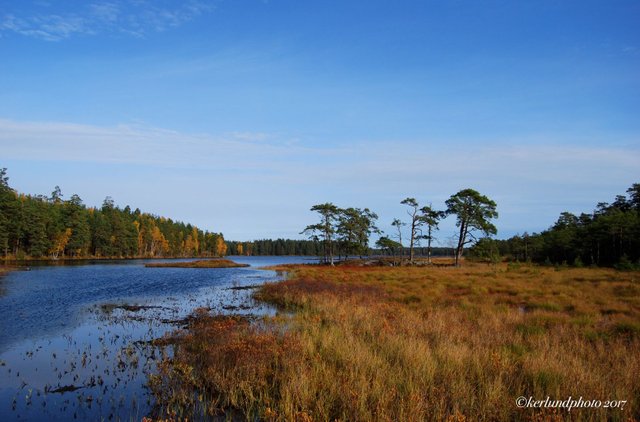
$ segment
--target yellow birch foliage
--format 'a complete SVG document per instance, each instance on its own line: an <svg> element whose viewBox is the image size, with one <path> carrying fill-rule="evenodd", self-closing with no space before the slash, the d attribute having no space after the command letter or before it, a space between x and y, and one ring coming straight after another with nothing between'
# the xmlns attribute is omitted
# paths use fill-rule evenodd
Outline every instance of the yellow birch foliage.
<svg viewBox="0 0 640 422"><path fill-rule="evenodd" d="M183 247L185 256L189 256L194 255L194 242L191 234L188 234Z"/></svg>
<svg viewBox="0 0 640 422"><path fill-rule="evenodd" d="M139 252L143 251L143 245L144 247L143 238L143 234L141 230L140 229L140 222L136 220L136 221L133 222L137 235L137 240L138 250Z"/></svg>
<svg viewBox="0 0 640 422"><path fill-rule="evenodd" d="M222 256L226 255L227 251L227 246L222 236L221 236L217 238L216 243L216 249L218 256Z"/></svg>
<svg viewBox="0 0 640 422"><path fill-rule="evenodd" d="M57 258L64 250L72 234L72 228L68 228L54 237L53 246L49 251L53 256Z"/></svg>
<svg viewBox="0 0 640 422"><path fill-rule="evenodd" d="M194 255L198 255L200 247L200 245L198 237L198 231L197 227L193 227L191 236L193 241L193 247Z"/></svg>
<svg viewBox="0 0 640 422"><path fill-rule="evenodd" d="M169 250L169 243L164 236L160 230L156 225L153 229L152 234L153 243L152 250L152 254L154 255L157 253L166 254Z"/></svg>

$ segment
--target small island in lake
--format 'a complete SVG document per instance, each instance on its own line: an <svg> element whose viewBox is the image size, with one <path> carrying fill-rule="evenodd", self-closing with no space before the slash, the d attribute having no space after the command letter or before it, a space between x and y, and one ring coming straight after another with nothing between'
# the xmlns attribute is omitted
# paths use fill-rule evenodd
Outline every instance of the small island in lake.
<svg viewBox="0 0 640 422"><path fill-rule="evenodd" d="M246 264L237 263L227 259L211 259L209 260L203 260L183 262L154 263L145 264L145 267L164 267L187 268L226 268L247 267L250 265Z"/></svg>

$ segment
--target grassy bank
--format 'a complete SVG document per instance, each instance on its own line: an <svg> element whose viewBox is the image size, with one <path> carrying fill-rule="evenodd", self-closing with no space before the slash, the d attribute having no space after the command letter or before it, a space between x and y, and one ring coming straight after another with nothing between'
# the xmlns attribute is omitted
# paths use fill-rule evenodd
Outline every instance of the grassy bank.
<svg viewBox="0 0 640 422"><path fill-rule="evenodd" d="M246 267L250 266L247 264L243 264L237 263L233 261L225 259L207 259L209 260L204 260L181 262L153 263L149 263L145 264L145 267L160 267L183 268L227 268Z"/></svg>
<svg viewBox="0 0 640 422"><path fill-rule="evenodd" d="M176 344L175 359L163 363L161 373L151 384L159 399L159 415L190 416L194 413L236 412L269 420L561 420L569 418L585 420L639 420L640 412L640 273L599 269L558 269L529 266L498 266L472 265L462 268L385 268L298 266L289 268L293 275L286 281L268 285L257 292L258 299L277 304L291 312L253 324L242 319L210 316L203 312L191 322L187 330L170 339ZM575 409L571 410L518 408L515 401L520 396L551 399L626 400L623 409Z"/></svg>

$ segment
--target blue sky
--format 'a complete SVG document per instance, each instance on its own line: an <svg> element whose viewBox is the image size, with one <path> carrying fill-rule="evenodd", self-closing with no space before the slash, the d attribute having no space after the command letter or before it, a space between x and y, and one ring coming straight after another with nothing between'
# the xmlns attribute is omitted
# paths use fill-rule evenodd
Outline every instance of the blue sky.
<svg viewBox="0 0 640 422"><path fill-rule="evenodd" d="M8 167L12 186L26 193L49 193L59 184L67 197L77 192L88 205L99 205L107 194L120 204L190 222L238 241L269 237L294 237L316 218L308 209L315 203L333 202L340 206L369 207L380 215L379 225L387 231L393 218L406 216L399 202L408 196L440 208L451 194L471 186L497 201L499 237L547 229L562 211L589 212L599 201L609 201L640 179L640 5L635 1L323 1L73 1L0 1L0 167ZM454 231L453 218L442 223L439 242L446 245Z"/></svg>

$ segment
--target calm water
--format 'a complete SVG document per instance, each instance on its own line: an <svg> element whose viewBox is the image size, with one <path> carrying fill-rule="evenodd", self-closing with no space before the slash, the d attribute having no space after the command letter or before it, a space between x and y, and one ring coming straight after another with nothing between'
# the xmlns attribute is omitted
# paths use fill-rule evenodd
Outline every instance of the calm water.
<svg viewBox="0 0 640 422"><path fill-rule="evenodd" d="M155 371L155 362L171 350L162 350L149 346L147 342L179 327L176 322L188 315L197 307L208 307L222 313L270 314L274 309L252 302L250 290L237 290L230 287L254 285L279 279L279 274L256 267L285 263L309 262L304 257L233 257L234 261L250 264L250 268L210 269L166 268L144 268L144 260L121 262L90 262L85 265L32 267L31 271L15 271L0 280L0 420L139 420L150 412L152 403L145 386L147 375ZM125 309L114 305L144 305L142 309Z"/></svg>

